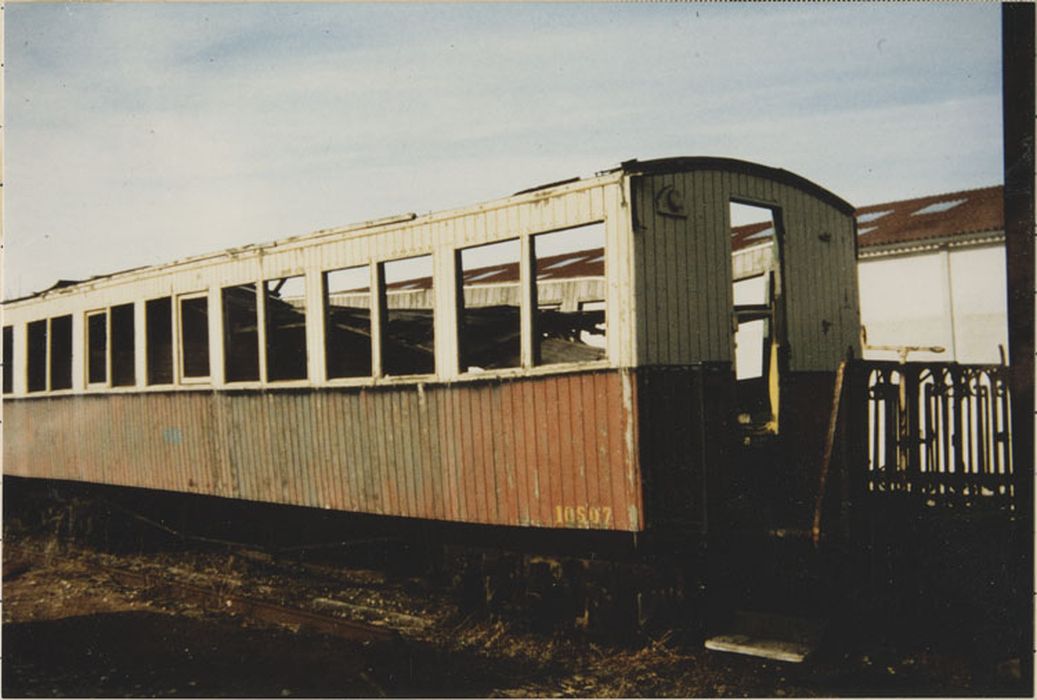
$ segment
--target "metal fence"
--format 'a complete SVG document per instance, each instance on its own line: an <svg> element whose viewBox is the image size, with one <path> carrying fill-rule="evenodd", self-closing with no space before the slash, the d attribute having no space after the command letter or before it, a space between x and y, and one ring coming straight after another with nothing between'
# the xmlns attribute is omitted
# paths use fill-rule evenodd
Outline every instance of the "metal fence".
<svg viewBox="0 0 1037 700"><path fill-rule="evenodd" d="M900 363L867 361L857 363L855 397L866 397L867 468L864 483L858 482L870 494L898 494L917 497L925 505L979 508L1015 509L1015 490L1010 439L1010 406L1007 367L968 365L949 363ZM861 398L856 399L858 428L864 432Z"/></svg>

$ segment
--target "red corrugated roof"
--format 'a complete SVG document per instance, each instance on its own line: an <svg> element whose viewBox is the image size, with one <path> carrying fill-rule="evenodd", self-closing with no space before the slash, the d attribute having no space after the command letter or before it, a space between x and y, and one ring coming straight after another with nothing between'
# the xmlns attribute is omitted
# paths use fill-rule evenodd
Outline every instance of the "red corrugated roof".
<svg viewBox="0 0 1037 700"><path fill-rule="evenodd" d="M894 246L930 240L962 237L980 233L1003 231L1003 186L997 186L932 195L923 197L868 205L856 210L860 248ZM732 228L733 249L737 250L767 240L762 233L771 226L768 221Z"/></svg>
<svg viewBox="0 0 1037 700"><path fill-rule="evenodd" d="M1002 232L1004 227L1003 204L1003 185L946 193L911 199L871 205L857 209L858 233L861 248L894 245L933 239L950 238L988 232Z"/></svg>

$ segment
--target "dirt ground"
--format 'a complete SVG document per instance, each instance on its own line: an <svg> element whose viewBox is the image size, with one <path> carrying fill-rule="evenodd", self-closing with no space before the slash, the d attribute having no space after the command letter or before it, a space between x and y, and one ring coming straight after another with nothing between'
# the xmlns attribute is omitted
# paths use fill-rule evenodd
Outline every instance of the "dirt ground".
<svg viewBox="0 0 1037 700"><path fill-rule="evenodd" d="M451 595L421 580L366 570L341 570L273 561L259 555L191 551L111 554L42 537L7 533L4 552L2 693L6 697L275 697L301 696L600 697L967 695L1007 694L1017 687L1018 663L1010 660L990 669L976 669L968 659L922 647L898 650L883 644L853 649L825 648L806 664L796 665L704 651L700 639L685 639L677 632L605 643L570 633L537 633L503 620L463 613ZM390 641L358 641L312 632L305 628L264 623L122 583L111 573L118 569L173 576L194 584L330 614L345 615L397 631Z"/></svg>

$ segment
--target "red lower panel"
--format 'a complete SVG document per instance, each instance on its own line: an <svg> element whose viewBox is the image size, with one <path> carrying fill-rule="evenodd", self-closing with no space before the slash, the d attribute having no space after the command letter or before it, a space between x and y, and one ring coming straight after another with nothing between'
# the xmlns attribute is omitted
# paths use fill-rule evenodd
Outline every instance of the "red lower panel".
<svg viewBox="0 0 1037 700"><path fill-rule="evenodd" d="M637 531L645 528L637 440L637 387L631 371L601 371L509 380L435 385L263 392L176 392L47 398L5 401L4 468L6 474L134 486L380 514L491 524Z"/></svg>

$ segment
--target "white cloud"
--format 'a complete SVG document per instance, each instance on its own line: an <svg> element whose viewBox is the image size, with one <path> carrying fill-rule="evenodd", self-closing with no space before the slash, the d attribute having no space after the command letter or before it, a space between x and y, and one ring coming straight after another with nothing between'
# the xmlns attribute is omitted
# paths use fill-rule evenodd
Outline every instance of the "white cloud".
<svg viewBox="0 0 1037 700"><path fill-rule="evenodd" d="M7 294L45 287L57 277L77 277L399 212L459 206L551 180L590 173L632 157L711 154L746 158L797 171L858 204L996 182L1000 177L999 17L996 6L812 6L635 5L550 6L164 5L16 5L8 7L7 42Z"/></svg>

